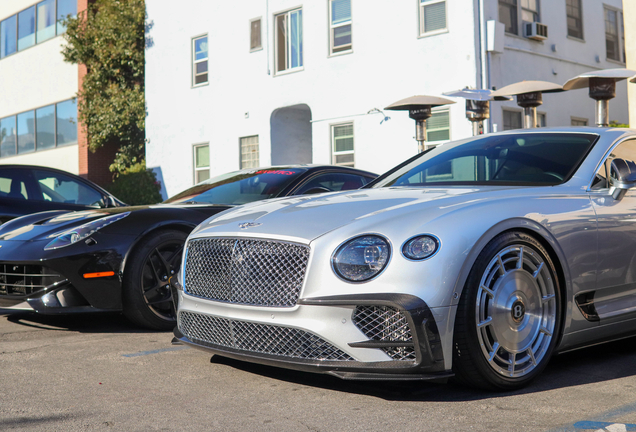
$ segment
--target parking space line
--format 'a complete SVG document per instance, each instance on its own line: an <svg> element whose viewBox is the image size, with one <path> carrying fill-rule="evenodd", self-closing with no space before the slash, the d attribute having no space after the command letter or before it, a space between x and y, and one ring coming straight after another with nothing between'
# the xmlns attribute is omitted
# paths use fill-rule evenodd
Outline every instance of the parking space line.
<svg viewBox="0 0 636 432"><path fill-rule="evenodd" d="M580 430L594 430L603 429L613 425L617 425L624 426L626 431L636 431L636 424L627 424L612 422L587 421L586 421L581 421L574 424L575 429Z"/></svg>
<svg viewBox="0 0 636 432"><path fill-rule="evenodd" d="M180 350L188 348L189 347L182 346L184 347L174 347L155 350L139 352L138 353L124 354L121 356L126 357L135 357L148 355L155 354L163 352L173 351Z"/></svg>
<svg viewBox="0 0 636 432"><path fill-rule="evenodd" d="M589 424L598 423L603 425L592 430L597 430L600 428L606 427L613 424L622 424L615 421L607 423L607 421L624 415L636 412L636 403L632 403L598 415L595 419L583 421L553 429L550 432L565 432L585 430L590 428L581 427ZM636 425L632 424L626 424L626 431L636 431Z"/></svg>

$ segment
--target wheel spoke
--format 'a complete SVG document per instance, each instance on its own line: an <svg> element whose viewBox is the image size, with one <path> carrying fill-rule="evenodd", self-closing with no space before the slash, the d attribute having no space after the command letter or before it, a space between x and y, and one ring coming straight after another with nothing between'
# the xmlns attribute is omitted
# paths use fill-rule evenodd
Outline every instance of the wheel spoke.
<svg viewBox="0 0 636 432"><path fill-rule="evenodd" d="M555 299L555 295L547 295L542 297L542 303L544 304L550 301Z"/></svg>
<svg viewBox="0 0 636 432"><path fill-rule="evenodd" d="M173 296L169 295L167 297L161 298L157 300L147 301L147 304L150 305L155 305L172 301L172 297Z"/></svg>
<svg viewBox="0 0 636 432"><path fill-rule="evenodd" d="M506 272L504 264L501 258L501 256L498 256L498 266L499 264L498 270L500 271L501 275L504 275Z"/></svg>
<svg viewBox="0 0 636 432"><path fill-rule="evenodd" d="M166 276L169 274L170 270L170 265L166 260L162 253L160 252L158 248L157 247L154 251L155 254L157 255L161 262L163 266L164 271Z"/></svg>
<svg viewBox="0 0 636 432"><path fill-rule="evenodd" d="M487 287L483 285L480 286L480 287L486 294L492 298L494 298L495 294L494 291L493 291Z"/></svg>
<svg viewBox="0 0 636 432"><path fill-rule="evenodd" d="M534 356L534 353L530 347L527 351L533 365L536 366L537 364L536 360Z"/></svg>
<svg viewBox="0 0 636 432"><path fill-rule="evenodd" d="M510 357L511 356L509 369L510 373L510 376L514 376L514 372L516 364L516 354L512 353L509 353Z"/></svg>
<svg viewBox="0 0 636 432"><path fill-rule="evenodd" d="M179 267L180 263L180 259L184 248L184 244L181 244L173 253L171 257L167 260L171 267L171 270L175 270Z"/></svg>
<svg viewBox="0 0 636 432"><path fill-rule="evenodd" d="M550 337L552 336L552 334L549 330L544 327L541 327L540 329L540 333L544 333L546 335Z"/></svg>
<svg viewBox="0 0 636 432"><path fill-rule="evenodd" d="M543 267L544 264L545 263L541 262L534 273L533 274L533 278L536 279L539 275Z"/></svg>
<svg viewBox="0 0 636 432"><path fill-rule="evenodd" d="M161 282L161 278L158 271L157 270L151 256L150 256L148 260L148 262L150 265L153 273L157 282Z"/></svg>
<svg viewBox="0 0 636 432"><path fill-rule="evenodd" d="M492 322L492 317L488 317L487 319L483 321L478 324L478 328L482 328L483 327L491 324Z"/></svg>
<svg viewBox="0 0 636 432"><path fill-rule="evenodd" d="M145 288L144 291L144 296L147 297L152 295L158 293L161 288L166 286L160 283L157 283L156 285L146 290Z"/></svg>
<svg viewBox="0 0 636 432"><path fill-rule="evenodd" d="M495 342L493 346L493 350L490 354L488 361L491 362L492 362L499 348L499 343L497 342Z"/></svg>
<svg viewBox="0 0 636 432"><path fill-rule="evenodd" d="M519 249L519 252L517 266L516 268L518 269L522 269L523 267L523 259L524 249L522 245Z"/></svg>

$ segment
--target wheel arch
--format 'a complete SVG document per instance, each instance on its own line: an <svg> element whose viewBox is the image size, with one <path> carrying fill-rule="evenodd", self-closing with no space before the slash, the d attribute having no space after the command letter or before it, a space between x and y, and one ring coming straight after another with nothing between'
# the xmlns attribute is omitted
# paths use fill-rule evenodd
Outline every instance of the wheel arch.
<svg viewBox="0 0 636 432"><path fill-rule="evenodd" d="M176 230L181 231L187 235L197 226L195 224L184 222L171 222L169 221L150 228L139 235L129 247L122 261L120 272L122 279L130 258L138 248L141 241L142 241L150 235L159 231L168 230Z"/></svg>
<svg viewBox="0 0 636 432"><path fill-rule="evenodd" d="M512 218L498 223L485 232L475 243L465 259L457 278L453 292L457 294L452 301L452 314L450 321L451 328L454 328L456 317L456 308L463 293L468 276L479 255L490 241L499 235L507 232L516 231L524 232L536 239L547 251L555 267L559 283L559 287L562 298L561 307L561 329L566 329L571 318L567 313L568 295L572 292L570 271L563 251L558 241L552 233L536 221L525 218ZM556 345L560 343L563 334L562 330Z"/></svg>

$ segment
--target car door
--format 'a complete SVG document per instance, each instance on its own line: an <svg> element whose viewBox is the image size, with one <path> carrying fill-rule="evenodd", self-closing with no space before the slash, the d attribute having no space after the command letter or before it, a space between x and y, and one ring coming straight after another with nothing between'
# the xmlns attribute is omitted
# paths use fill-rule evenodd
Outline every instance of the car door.
<svg viewBox="0 0 636 432"><path fill-rule="evenodd" d="M615 158L620 158L632 163L636 163L636 140L626 140L611 150L597 172L596 177L590 189L590 196L598 221L598 261L596 291L589 294L586 300L595 306L588 312L595 314L601 325L613 323L636 317L636 188L627 190L624 196L617 199L612 194L612 185L613 179L611 163Z"/></svg>

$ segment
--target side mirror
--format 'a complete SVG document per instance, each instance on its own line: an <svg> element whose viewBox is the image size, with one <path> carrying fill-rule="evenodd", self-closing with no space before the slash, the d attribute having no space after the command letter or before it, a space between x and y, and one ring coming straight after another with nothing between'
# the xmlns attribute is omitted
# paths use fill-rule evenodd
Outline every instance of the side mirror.
<svg viewBox="0 0 636 432"><path fill-rule="evenodd" d="M610 174L612 190L612 194L615 199L621 199L626 191L636 186L636 164L632 161L627 161L616 157L611 163Z"/></svg>
<svg viewBox="0 0 636 432"><path fill-rule="evenodd" d="M103 208L116 207L116 204L114 200L111 196L103 196L100 207Z"/></svg>

